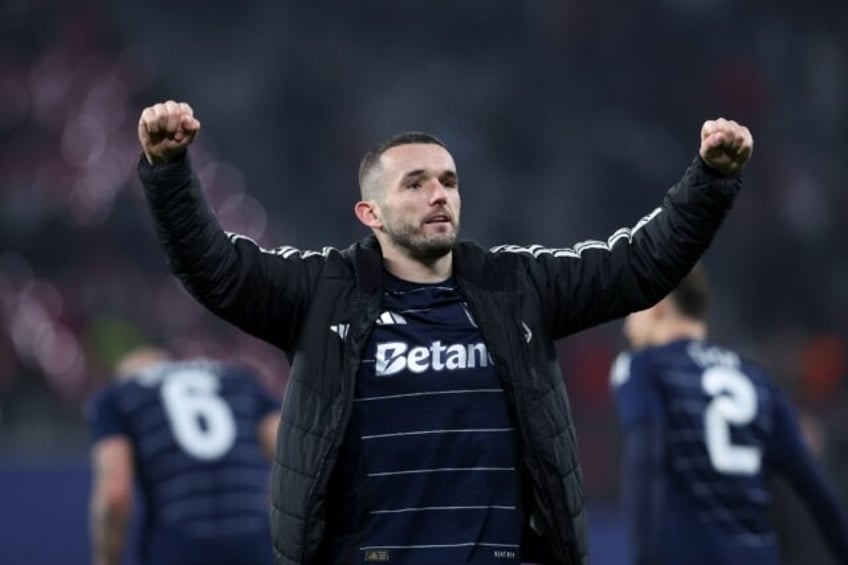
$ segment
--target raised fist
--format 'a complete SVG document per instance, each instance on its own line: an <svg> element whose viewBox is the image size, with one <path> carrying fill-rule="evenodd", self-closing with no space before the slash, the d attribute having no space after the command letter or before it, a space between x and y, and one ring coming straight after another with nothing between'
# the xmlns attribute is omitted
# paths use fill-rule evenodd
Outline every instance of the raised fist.
<svg viewBox="0 0 848 565"><path fill-rule="evenodd" d="M704 122L701 132L701 144L699 153L702 160L711 168L724 175L729 175L735 173L741 169L751 156L753 149L753 138L748 128L741 125L734 121L721 118Z"/></svg>
<svg viewBox="0 0 848 565"><path fill-rule="evenodd" d="M144 109L140 117L138 125L138 135L144 154L150 164L167 162L182 154L193 141L199 132L200 122L194 118L192 108L186 103L170 100L163 103L159 103Z"/></svg>

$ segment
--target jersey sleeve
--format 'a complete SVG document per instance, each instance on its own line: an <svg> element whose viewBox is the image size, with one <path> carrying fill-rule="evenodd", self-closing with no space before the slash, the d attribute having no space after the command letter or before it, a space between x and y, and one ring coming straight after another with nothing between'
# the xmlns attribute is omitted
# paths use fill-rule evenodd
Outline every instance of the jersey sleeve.
<svg viewBox="0 0 848 565"><path fill-rule="evenodd" d="M842 563L848 563L848 518L845 507L840 502L835 490L825 475L824 471L816 461L804 442L797 420L788 400L779 391L776 395L774 417L774 431L771 448L771 456L779 471L785 476L809 509L822 535Z"/></svg>
<svg viewBox="0 0 848 565"><path fill-rule="evenodd" d="M129 430L125 418L120 409L117 386L110 386L96 395L91 404L90 415L93 442L107 437L117 435L129 436Z"/></svg>
<svg viewBox="0 0 848 565"><path fill-rule="evenodd" d="M611 382L621 430L626 431L640 424L648 422L657 423L662 420L662 412L660 395L648 352L621 353L613 364L611 376Z"/></svg>

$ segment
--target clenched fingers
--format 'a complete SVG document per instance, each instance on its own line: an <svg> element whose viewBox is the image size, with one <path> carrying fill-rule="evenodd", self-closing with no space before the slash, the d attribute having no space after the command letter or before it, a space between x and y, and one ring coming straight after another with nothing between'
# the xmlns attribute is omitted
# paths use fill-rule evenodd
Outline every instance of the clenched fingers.
<svg viewBox="0 0 848 565"><path fill-rule="evenodd" d="M722 118L715 120L709 120L704 123L702 127L701 136L702 140L712 147L716 144L724 145L728 149L737 151L746 146L753 144L752 136L748 128L739 124L735 121Z"/></svg>
<svg viewBox="0 0 848 565"><path fill-rule="evenodd" d="M748 128L734 121L723 118L705 121L701 130L701 144L700 155L707 165L724 174L730 174L736 172L748 161L753 149L753 138Z"/></svg>
<svg viewBox="0 0 848 565"><path fill-rule="evenodd" d="M192 107L186 103L168 100L143 109L138 124L138 136L145 154L150 162L167 161L184 152L188 145L192 143L200 128L200 123L194 116Z"/></svg>

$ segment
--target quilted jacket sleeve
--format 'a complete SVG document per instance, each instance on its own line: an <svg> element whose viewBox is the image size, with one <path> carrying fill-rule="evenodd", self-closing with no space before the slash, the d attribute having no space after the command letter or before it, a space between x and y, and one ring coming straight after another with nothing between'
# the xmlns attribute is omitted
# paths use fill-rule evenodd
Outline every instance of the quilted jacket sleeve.
<svg viewBox="0 0 848 565"><path fill-rule="evenodd" d="M187 152L184 157L169 163L151 166L143 156L139 159L138 172L143 185L159 241L167 256L171 270L195 298L212 312L249 333L289 351L293 348L324 260L324 254L316 252L302 252L289 246L267 251L247 237L224 232L204 199L199 181L192 170Z"/></svg>

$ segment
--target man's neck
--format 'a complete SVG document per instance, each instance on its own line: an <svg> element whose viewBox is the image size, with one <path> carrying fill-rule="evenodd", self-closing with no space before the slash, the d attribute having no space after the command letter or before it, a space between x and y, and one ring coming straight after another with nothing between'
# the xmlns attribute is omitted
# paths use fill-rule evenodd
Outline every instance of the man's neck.
<svg viewBox="0 0 848 565"><path fill-rule="evenodd" d="M680 320L668 321L657 328L654 337L654 345L664 345L679 340L685 339L702 340L707 337L707 327L705 323L699 321L686 319L688 320Z"/></svg>
<svg viewBox="0 0 848 565"><path fill-rule="evenodd" d="M386 269L397 278L414 283L436 283L446 281L452 274L452 253L450 252L432 262L423 262L396 250L383 249L383 263Z"/></svg>

